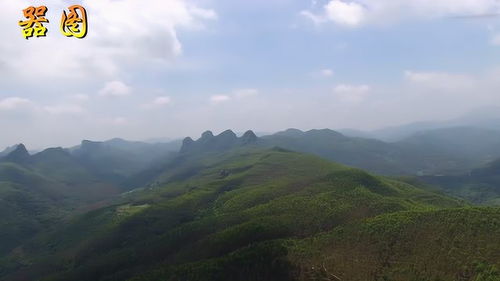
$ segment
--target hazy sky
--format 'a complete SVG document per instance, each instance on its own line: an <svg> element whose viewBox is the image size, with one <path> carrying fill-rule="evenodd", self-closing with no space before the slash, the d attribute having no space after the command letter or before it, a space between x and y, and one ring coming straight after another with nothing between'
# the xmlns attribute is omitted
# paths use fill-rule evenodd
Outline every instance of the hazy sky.
<svg viewBox="0 0 500 281"><path fill-rule="evenodd" d="M25 40L17 23L23 19L22 10L36 1L1 0L0 29L0 147L22 142L33 148L77 144L82 139L100 140L117 137L139 140L157 137L195 136L208 129L218 132L228 128L238 131L249 129L268 132L293 127L302 129L321 128L354 128L369 129L421 120L452 118L473 109L500 104L500 16L500 0L327 0L323 1L247 0L83 0L79 1L39 0L36 4L48 6L48 37ZM61 12L71 4L81 4L88 10L89 32L86 39L65 38L58 32Z"/></svg>

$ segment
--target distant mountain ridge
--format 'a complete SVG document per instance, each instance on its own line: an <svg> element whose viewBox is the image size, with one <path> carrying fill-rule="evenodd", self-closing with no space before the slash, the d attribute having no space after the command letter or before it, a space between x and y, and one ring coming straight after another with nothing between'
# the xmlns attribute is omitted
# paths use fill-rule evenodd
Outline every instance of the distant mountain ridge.
<svg viewBox="0 0 500 281"><path fill-rule="evenodd" d="M133 142L117 139L101 142L83 140L81 145L67 149L71 156L99 177L109 179L116 183L125 182L130 175L142 173L158 163L177 154L213 152L218 152L249 144L262 147L279 147L300 152L311 153L336 162L386 175L436 175L459 174L486 164L500 157L500 131L473 127L453 127L423 131L412 135L397 142L386 142L375 139L359 137L351 137L330 129L317 129L306 131L290 129L270 135L259 137L252 131L247 131L240 138L231 129L215 135L210 131L205 132L196 141L188 136L181 142L151 144L140 142ZM19 151L19 156L11 155L17 162L27 157L26 151Z"/></svg>
<svg viewBox="0 0 500 281"><path fill-rule="evenodd" d="M0 153L0 158L5 156L7 155L16 149L19 144L15 144L17 145L13 145L6 148L2 151Z"/></svg>
<svg viewBox="0 0 500 281"><path fill-rule="evenodd" d="M389 142L395 142L400 141L411 136L425 131L450 128L455 127L472 127L493 130L500 130L500 107L488 107L472 111L457 118L441 121L425 121L387 127L375 130L367 131L352 129L340 129L339 131L348 136L378 139Z"/></svg>
<svg viewBox="0 0 500 281"><path fill-rule="evenodd" d="M0 160L0 207L0 280L4 281L81 281L220 280L224 281L397 280L452 280L457 276L470 276L469 281L496 280L500 237L500 213L498 208L472 208L464 201L438 193L415 181L375 175L365 171L328 161L329 159L372 170L403 175L423 169L434 171L470 165L470 155L481 154L481 147L495 148L495 136L488 132L462 129L430 132L395 143L387 143L379 140L349 137L329 129L303 131L291 129L261 138L249 130L239 138L231 129L216 135L206 130L197 141L187 137L175 152L167 147L115 139L106 142L82 141L81 145L70 149L52 148L31 155L24 145L19 145ZM487 183L498 178L500 160L460 178L473 177ZM475 183L463 189L488 197L492 194ZM462 146L481 137L481 141L467 153L461 153Z"/></svg>
<svg viewBox="0 0 500 281"><path fill-rule="evenodd" d="M231 130L227 130L223 132L216 136L210 131L205 131L198 140L194 141L191 137L186 137L183 141L183 143L179 153L194 153L198 152L221 151L231 149L235 147L244 145L253 144L257 143L258 138L254 132L250 130L246 132L240 137L238 138L236 134Z"/></svg>
<svg viewBox="0 0 500 281"><path fill-rule="evenodd" d="M10 281L19 276L25 280L44 277L48 280L83 281L92 280L171 280L221 280L228 281L243 280L286 281L311 279L298 278L293 262L286 259L287 253L300 255L306 253L294 247L295 243L308 243L308 239L353 224L364 226L364 220L391 213L429 211L429 217L442 208L464 207L462 202L391 179L372 175L363 171L343 166L314 156L277 148L263 148L244 142L255 138L249 132L246 137L236 138L229 131L216 136L207 132L193 144L188 144L192 151L186 150L154 180L159 184L126 194L119 203L92 212L78 218L49 236L48 241L57 241L49 254L45 255L46 238L42 237L25 253L32 257L42 257L25 266L13 267L13 274L4 279ZM458 270L453 266L443 273L437 269L427 273L430 281L440 274L451 276ZM322 269L310 265L311 258L299 259L305 268L316 270L319 275ZM480 240L485 248L497 240ZM389 221L399 226L407 222L393 219ZM384 233L399 234L398 230L387 229ZM407 251L395 249L395 253L404 255ZM464 243L454 245L461 250L465 248ZM354 272L345 272L347 281ZM453 262L456 255L452 255L447 261ZM485 230L477 234L484 238ZM493 260L488 253L486 261ZM439 238L446 234L439 232ZM320 251L326 255L331 252Z"/></svg>
<svg viewBox="0 0 500 281"><path fill-rule="evenodd" d="M433 176L421 177L420 179L429 184L444 192L464 199L477 204L491 205L500 206L500 158L480 168L474 169L466 173L459 175L451 175Z"/></svg>
<svg viewBox="0 0 500 281"><path fill-rule="evenodd" d="M29 161L31 156L28 151L24 145L25 144L19 144L12 150L8 153L1 159L0 160L7 162L11 162L18 163L18 164L25 163Z"/></svg>
<svg viewBox="0 0 500 281"><path fill-rule="evenodd" d="M107 142L82 141L80 146L68 149L60 148L49 148L37 153L30 154L23 143L6 149L0 159L0 256L40 232L63 223L67 215L72 213L95 208L105 204L107 200L115 200L119 194L128 191L127 187L123 182L153 164L156 159L165 157L180 146L176 143L168 144L148 144L114 139Z"/></svg>
<svg viewBox="0 0 500 281"><path fill-rule="evenodd" d="M153 144L138 142L132 142L117 138L102 142L84 140L80 145L68 149L52 148L30 155L24 144L12 147L7 155L0 157L0 161L15 163L66 184L85 183L92 187L95 182L106 183L126 191L144 186L157 184L154 180L160 173L173 167L184 158L209 153L219 153L240 147L251 146L257 148L270 148L277 147L293 151L313 154L329 160L383 175L409 176L458 176L500 158L500 131L469 127L455 127L424 131L397 142L389 143L374 139L351 137L330 129L318 129L303 131L293 128L270 135L259 137L250 129L239 137L232 131L227 130L215 136L211 131L205 131L197 140L187 137L181 142ZM192 173L196 168L190 168Z"/></svg>

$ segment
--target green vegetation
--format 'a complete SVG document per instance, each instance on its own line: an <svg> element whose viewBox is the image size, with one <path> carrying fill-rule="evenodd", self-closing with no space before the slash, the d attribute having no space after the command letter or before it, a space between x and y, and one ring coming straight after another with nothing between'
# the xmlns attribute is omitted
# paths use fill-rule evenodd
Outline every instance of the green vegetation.
<svg viewBox="0 0 500 281"><path fill-rule="evenodd" d="M444 192L467 200L476 204L500 206L500 160L496 160L482 168L476 169L463 175L453 176L444 176L424 177L420 178L425 182L433 185Z"/></svg>
<svg viewBox="0 0 500 281"><path fill-rule="evenodd" d="M94 211L79 218L64 228L37 240L24 249L32 259L33 266L19 268L7 280L14 280L16 276L47 276L45 280L124 280L131 277L137 280L209 280L214 277L224 280L291 280L297 266L287 258L290 243L286 239L301 240L355 222L383 214L413 210L422 212L464 206L461 202L397 181L371 175L359 170L331 163L316 157L278 149L266 150L246 146L223 154L215 153L184 155L182 160L177 160L177 165L157 178L161 185L126 194L117 205Z"/></svg>
<svg viewBox="0 0 500 281"><path fill-rule="evenodd" d="M97 143L86 141L81 146L71 149L51 148L31 156L24 145L13 146L5 150L0 158L0 236L0 256L20 246L36 235L45 233L65 222L67 218L73 214L87 211L107 205L107 201L116 197L129 188L121 181L148 167L153 163L157 157L166 157L170 151L178 149L179 143L155 144L149 144L137 142L131 142L115 139L107 142Z"/></svg>
<svg viewBox="0 0 500 281"><path fill-rule="evenodd" d="M400 212L382 215L362 222L340 227L331 232L319 235L312 238L294 242L289 255L294 264L300 264L300 280L314 280L321 277L337 280L331 276L336 276L341 280L492 280L500 280L500 272L498 268L500 261L498 253L500 242L500 210L492 208L467 208L463 209L437 210Z"/></svg>
<svg viewBox="0 0 500 281"><path fill-rule="evenodd" d="M390 143L368 138L348 137L337 132L327 129L303 132L299 130L292 129L269 136L263 137L260 143L269 146L277 146L296 151L314 154L327 159L347 165L386 175L429 175L460 174L482 165L500 156L498 149L500 145L500 132L492 130L466 127L458 127L432 130L421 132L394 143Z"/></svg>
<svg viewBox="0 0 500 281"><path fill-rule="evenodd" d="M264 144L248 131L241 139L229 131L215 137L208 132L198 141L186 139L180 153L129 179L143 187L119 194L109 195L104 203L87 196L102 177L92 171L66 151L55 149L30 158L21 152L9 162L0 163L0 178L7 180L0 185L0 197L9 203L2 211L6 218L0 237L10 239L0 254L0 280L89 281L224 280L231 281L256 280L360 280L436 280L490 281L499 279L500 209L472 207L463 201L434 192L415 181L389 178L330 162L321 158L280 148L262 148ZM78 202L88 209L71 216L70 202ZM486 175L486 169L476 174ZM71 189L81 183L81 188Z"/></svg>

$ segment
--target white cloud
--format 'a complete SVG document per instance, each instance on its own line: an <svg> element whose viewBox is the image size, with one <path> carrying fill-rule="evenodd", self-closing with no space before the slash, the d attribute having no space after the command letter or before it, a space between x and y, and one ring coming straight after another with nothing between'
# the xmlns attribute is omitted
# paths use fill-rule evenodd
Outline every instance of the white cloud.
<svg viewBox="0 0 500 281"><path fill-rule="evenodd" d="M167 96L159 96L152 100L151 102L143 104L142 107L142 108L147 109L149 109L157 107L162 107L167 105L171 103L171 98Z"/></svg>
<svg viewBox="0 0 500 281"><path fill-rule="evenodd" d="M348 103L352 103L356 104L364 101L371 90L371 87L367 85L357 85L341 84L334 87L333 91L335 95L341 102Z"/></svg>
<svg viewBox="0 0 500 281"><path fill-rule="evenodd" d="M190 0L149 0L146 4L140 0L84 0L80 3L87 9L89 21L89 30L86 39L67 38L60 34L58 25L62 11L70 5L65 0L47 0L42 3L49 8L47 16L51 23L45 24L49 31L46 38L33 38L26 40L22 38L20 28L16 23L22 19L22 10L29 6L33 5L32 1L22 0L17 1L1 0L2 14L0 24L3 28L0 44L0 61L3 65L1 72L21 74L25 77L46 77L55 78L100 76L104 75L113 76L126 69L133 69L137 66L156 62L167 63L182 53L182 45L177 36L179 28L183 31L201 29L207 21L215 20L217 16L213 10L199 7Z"/></svg>
<svg viewBox="0 0 500 281"><path fill-rule="evenodd" d="M335 75L335 73L332 69L326 68L324 69L322 69L315 71L309 73L309 76L313 78L320 79L329 78Z"/></svg>
<svg viewBox="0 0 500 281"><path fill-rule="evenodd" d="M160 106L166 105L170 103L171 102L171 98L166 96L161 96L163 97L157 97L153 102L153 104Z"/></svg>
<svg viewBox="0 0 500 281"><path fill-rule="evenodd" d="M28 99L19 97L10 97L0 100L0 111L12 111L23 110L23 112L28 111L34 113L47 113L55 115L64 114L80 114L85 112L85 109L79 105L72 104L68 104L48 105L44 106L34 102Z"/></svg>
<svg viewBox="0 0 500 281"><path fill-rule="evenodd" d="M301 15L307 18L312 21L315 25L319 25L327 21L327 20L324 16L318 15L312 12L307 10L304 10L300 12Z"/></svg>
<svg viewBox="0 0 500 281"><path fill-rule="evenodd" d="M226 95L215 95L210 97L210 102L213 104L218 104L229 101L231 98L230 96Z"/></svg>
<svg viewBox="0 0 500 281"><path fill-rule="evenodd" d="M29 99L17 97L7 97L9 98L1 99L0 102L0 110L14 110L19 108L22 107L31 105L32 103Z"/></svg>
<svg viewBox="0 0 500 281"><path fill-rule="evenodd" d="M339 25L354 27L370 23L377 23L375 24L396 22L404 20L416 20L437 18L451 16L463 16L489 14L500 12L500 1L496 0L330 0L321 10L316 12L307 10L300 13L311 20L316 24L328 22L332 22Z"/></svg>
<svg viewBox="0 0 500 281"><path fill-rule="evenodd" d="M358 3L354 2L345 2L338 0L333 0L325 6L326 18L336 23L341 25L352 26L357 26L361 24L365 19L367 12L363 6Z"/></svg>
<svg viewBox="0 0 500 281"><path fill-rule="evenodd" d="M120 97L127 96L131 94L131 88L127 85L124 83L120 81L109 81L111 82L107 82L105 86L99 91L99 95L103 96L112 97Z"/></svg>
<svg viewBox="0 0 500 281"><path fill-rule="evenodd" d="M326 68L318 71L311 72L310 75L311 77L318 78L327 78L331 77L336 73L331 69Z"/></svg>
<svg viewBox="0 0 500 281"><path fill-rule="evenodd" d="M321 75L325 77L330 77L334 75L334 74L333 70L329 69L324 69L320 71Z"/></svg>
<svg viewBox="0 0 500 281"><path fill-rule="evenodd" d="M433 89L455 93L458 91L470 90L474 90L477 85L477 79L470 75L449 73L443 72L425 72L405 71L404 76L406 80L412 83L417 86L429 89Z"/></svg>
<svg viewBox="0 0 500 281"><path fill-rule="evenodd" d="M210 97L210 103L213 105L219 104L231 101L232 100L234 101L241 100L256 96L259 94L259 90L251 88L248 88L244 89L237 89L233 91L229 94L223 95L214 95Z"/></svg>

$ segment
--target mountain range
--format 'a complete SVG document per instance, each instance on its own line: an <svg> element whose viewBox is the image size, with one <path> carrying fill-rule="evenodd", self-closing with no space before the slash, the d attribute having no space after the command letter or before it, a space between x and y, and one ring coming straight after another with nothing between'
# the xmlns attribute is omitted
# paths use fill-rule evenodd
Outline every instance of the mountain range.
<svg viewBox="0 0 500 281"><path fill-rule="evenodd" d="M472 127L493 130L500 130L500 107L486 107L469 112L459 117L447 120L437 121L424 121L396 126L387 127L370 131L365 131L354 129L342 129L338 131L348 136L378 139L389 142L394 142L402 140L418 133L430 130L451 128L456 127Z"/></svg>
<svg viewBox="0 0 500 281"><path fill-rule="evenodd" d="M423 132L394 143L348 136L328 129L305 131L293 129L261 137L248 130L240 137L228 130L216 135L207 130L197 141L187 137L181 142L153 144L116 139L105 142L84 141L78 146L70 148L51 148L31 155L24 145L16 145L0 158L0 223L0 280L88 281L201 280L454 280L486 281L500 279L500 217L498 183L500 156L496 154L498 132L480 128L458 127Z"/></svg>

